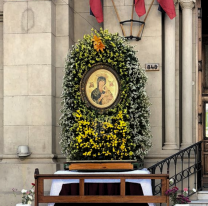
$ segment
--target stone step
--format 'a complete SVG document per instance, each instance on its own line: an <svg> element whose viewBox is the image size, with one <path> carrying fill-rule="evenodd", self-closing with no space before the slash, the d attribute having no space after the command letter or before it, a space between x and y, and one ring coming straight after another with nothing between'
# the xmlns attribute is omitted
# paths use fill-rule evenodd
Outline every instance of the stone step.
<svg viewBox="0 0 208 206"><path fill-rule="evenodd" d="M191 203L188 203L192 206L208 206L208 199L203 199L205 200L199 200L191 201Z"/></svg>
<svg viewBox="0 0 208 206"><path fill-rule="evenodd" d="M192 200L191 203L188 203L192 206L208 206L208 191L199 191L197 194L198 199L196 200Z"/></svg>
<svg viewBox="0 0 208 206"><path fill-rule="evenodd" d="M198 194L198 200L208 200L208 191L199 191Z"/></svg>

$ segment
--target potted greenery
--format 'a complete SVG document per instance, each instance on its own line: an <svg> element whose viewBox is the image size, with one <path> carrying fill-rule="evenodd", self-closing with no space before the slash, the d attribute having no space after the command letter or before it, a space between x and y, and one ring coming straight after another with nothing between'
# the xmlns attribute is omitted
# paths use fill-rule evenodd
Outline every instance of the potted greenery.
<svg viewBox="0 0 208 206"><path fill-rule="evenodd" d="M35 184L33 183L31 183L32 186L30 190L23 189L21 190L22 196L22 203L19 203L15 205L18 206L31 206L32 202L33 200L34 202L34 196L35 192L33 188L35 187ZM12 190L15 196L16 196L16 191L18 190L13 188Z"/></svg>
<svg viewBox="0 0 208 206"><path fill-rule="evenodd" d="M170 202L171 200L172 205L177 206L189 206L190 201L188 195L187 197L188 193L188 188L184 188L183 190L183 194L178 194L178 190L179 190L175 185L172 189L168 189L165 193L166 195L170 197ZM173 180L171 178L170 183L173 184ZM197 189L193 188L193 191L196 192L196 190Z"/></svg>

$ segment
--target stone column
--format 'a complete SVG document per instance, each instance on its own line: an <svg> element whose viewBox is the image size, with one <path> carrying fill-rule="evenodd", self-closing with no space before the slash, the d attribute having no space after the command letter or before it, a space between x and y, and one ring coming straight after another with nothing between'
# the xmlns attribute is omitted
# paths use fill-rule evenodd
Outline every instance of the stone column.
<svg viewBox="0 0 208 206"><path fill-rule="evenodd" d="M56 78L55 82L56 86L56 138L55 143L56 141L56 147L55 151L59 158L63 158L65 159L61 153L61 150L59 142L60 140L60 132L59 121L61 114L60 109L61 111L61 101L62 85L64 73L65 58L66 58L68 51L74 43L74 2L75 1L72 0L68 1L56 1L56 65L55 63L56 69L55 67L56 73Z"/></svg>
<svg viewBox="0 0 208 206"><path fill-rule="evenodd" d="M175 18L171 20L166 13L165 18L165 144L163 148L164 149L178 149L177 144L176 146L176 141L175 136L176 138L175 127Z"/></svg>
<svg viewBox="0 0 208 206"><path fill-rule="evenodd" d="M195 4L195 0L180 0L180 4L182 9L182 140L181 149L183 149L191 145L192 143L192 8L193 10Z"/></svg>
<svg viewBox="0 0 208 206"><path fill-rule="evenodd" d="M1 2L0 5L0 160L3 153L3 2Z"/></svg>
<svg viewBox="0 0 208 206"><path fill-rule="evenodd" d="M45 158L51 160L53 157L52 145L54 125L54 100L55 89L52 83L55 71L54 67L55 65L55 6L53 1L48 0L44 1L5 1L4 4L4 47L4 158L17 158L17 149L18 145L28 145L32 154L29 158Z"/></svg>

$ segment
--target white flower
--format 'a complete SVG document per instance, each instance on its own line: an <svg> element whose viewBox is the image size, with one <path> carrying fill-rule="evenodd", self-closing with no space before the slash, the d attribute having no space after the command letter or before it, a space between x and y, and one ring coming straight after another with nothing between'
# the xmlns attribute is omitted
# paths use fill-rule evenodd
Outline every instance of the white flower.
<svg viewBox="0 0 208 206"><path fill-rule="evenodd" d="M32 204L32 202L30 201L28 201L28 204Z"/></svg>
<svg viewBox="0 0 208 206"><path fill-rule="evenodd" d="M28 191L24 189L23 190L22 188L21 193L26 193Z"/></svg>
<svg viewBox="0 0 208 206"><path fill-rule="evenodd" d="M32 200L34 198L30 195L28 195L28 198Z"/></svg>
<svg viewBox="0 0 208 206"><path fill-rule="evenodd" d="M191 189L194 191L192 192L196 192L196 189L195 188Z"/></svg>
<svg viewBox="0 0 208 206"><path fill-rule="evenodd" d="M33 193L34 193L34 189L29 190Z"/></svg>
<svg viewBox="0 0 208 206"><path fill-rule="evenodd" d="M171 179L169 180L170 184L173 184L175 182L173 181L175 180Z"/></svg>

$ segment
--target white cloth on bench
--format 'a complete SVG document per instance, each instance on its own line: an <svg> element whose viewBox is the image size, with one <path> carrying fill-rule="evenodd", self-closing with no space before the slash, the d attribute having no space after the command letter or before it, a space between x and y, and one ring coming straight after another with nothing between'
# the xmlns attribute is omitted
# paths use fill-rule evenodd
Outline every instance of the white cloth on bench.
<svg viewBox="0 0 208 206"><path fill-rule="evenodd" d="M124 172L88 172L68 171L69 170L62 171L58 171L53 174L75 174L73 175L82 174L126 174L150 174L150 172L145 168L141 170L126 171ZM75 183L79 183L79 179L53 179L50 192L50 196L59 196L60 191L61 191L63 183L64 184ZM135 183L137 183L141 185L143 192L144 196L152 196L152 192L151 179L126 179L126 182ZM85 179L84 183L120 183L120 179ZM48 206L54 206L55 203L49 203ZM154 204L153 203L149 203L149 206L154 206Z"/></svg>

